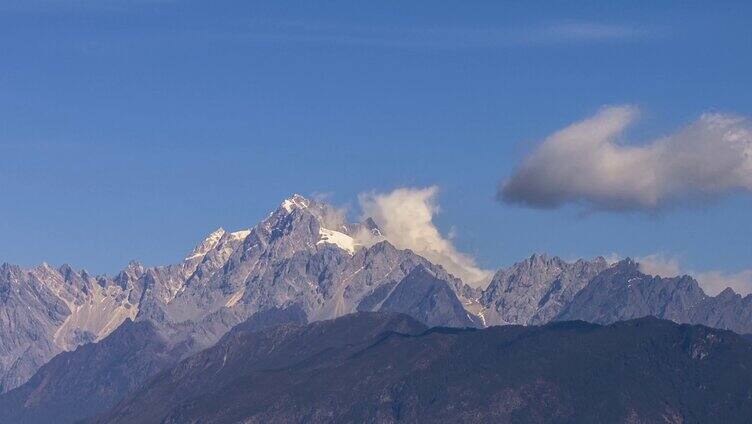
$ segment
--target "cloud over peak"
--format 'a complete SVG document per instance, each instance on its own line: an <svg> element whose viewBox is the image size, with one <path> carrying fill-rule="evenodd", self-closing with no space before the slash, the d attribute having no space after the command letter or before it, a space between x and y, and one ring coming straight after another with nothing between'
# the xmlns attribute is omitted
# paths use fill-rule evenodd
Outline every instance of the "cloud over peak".
<svg viewBox="0 0 752 424"><path fill-rule="evenodd" d="M497 195L501 201L537 208L555 208L568 204L578 204L590 209L616 211L665 209L690 201L727 195L735 191L752 192L752 128L746 118L723 114L706 114L675 133L642 145L637 145L620 142L624 132L637 118L640 112L633 106L605 107L593 116L565 128L547 137L537 149L519 165L511 177L501 183Z"/></svg>
<svg viewBox="0 0 752 424"><path fill-rule="evenodd" d="M358 196L364 216L372 217L384 231L388 240L398 248L409 249L431 261L441 265L449 272L472 286L485 286L490 280L492 272L478 267L472 257L457 250L450 239L443 236L433 222L433 218L439 209L435 199L439 189L435 186L424 188L400 188L388 193L366 193Z"/></svg>

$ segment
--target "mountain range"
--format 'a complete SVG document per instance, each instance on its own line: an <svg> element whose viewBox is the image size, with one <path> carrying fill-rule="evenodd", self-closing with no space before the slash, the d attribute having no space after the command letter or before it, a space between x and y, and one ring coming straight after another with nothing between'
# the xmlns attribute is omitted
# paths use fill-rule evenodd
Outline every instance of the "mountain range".
<svg viewBox="0 0 752 424"><path fill-rule="evenodd" d="M220 346L245 326L247 332L286 323L301 324L325 321L355 313L362 317L378 310L382 315L405 314L412 319L408 333L426 330L414 323L431 327L482 328L500 325L538 326L557 321L580 320L603 325L647 316L752 334L752 296L743 297L728 289L715 297L706 295L695 280L688 276L664 278L644 274L631 258L610 264L603 258L571 262L538 253L508 268L498 270L484 290L468 286L440 266L409 250L397 249L373 218L349 224L332 206L294 194L251 229L229 232L219 228L198 244L180 263L149 268L133 261L116 276L94 276L66 265L57 268L44 264L29 270L8 264L0 265L0 393L0 422L48 422L51 415L63 422L73 422L105 411L152 377ZM70 364L100 364L71 375L77 367Z"/></svg>
<svg viewBox="0 0 752 424"><path fill-rule="evenodd" d="M412 287L430 292L455 305L436 308L442 317L431 318L431 323L445 325L474 325L480 320L456 306L457 300L470 304L477 292L439 267L409 250L398 250L387 241L370 219L358 224L336 222L337 211L328 205L296 195L286 200L264 220L249 230L227 232L221 228L213 232L190 252L182 263L148 268L133 262L115 277L89 275L86 271L74 271L68 264L56 269L44 264L30 270L7 264L0 266L0 385L5 392L29 379L37 369L58 353L71 350L82 344L99 341L128 319L135 321L150 321L160 333L171 339L183 339L184 356L212 345L227 331L256 312L275 307L299 306L311 321L332 318L360 310L378 310L385 301L391 310L421 306L411 304L409 291ZM436 278L422 285L418 278L400 285L405 276L419 267ZM367 246L356 242L356 237L370 240ZM395 289L400 299L388 299Z"/></svg>

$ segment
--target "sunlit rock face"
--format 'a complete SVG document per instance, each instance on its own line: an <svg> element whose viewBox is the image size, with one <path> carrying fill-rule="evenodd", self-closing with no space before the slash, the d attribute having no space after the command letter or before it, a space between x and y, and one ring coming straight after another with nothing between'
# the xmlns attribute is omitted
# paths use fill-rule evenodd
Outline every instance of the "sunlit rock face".
<svg viewBox="0 0 752 424"><path fill-rule="evenodd" d="M565 261L558 257L551 257L547 255L536 254L510 267L498 271L481 297L480 302L484 306L483 315L487 325L514 324L528 325L545 323L556 317L578 292L588 284L590 280L609 266L605 259L599 257L591 261L581 260L571 263Z"/></svg>

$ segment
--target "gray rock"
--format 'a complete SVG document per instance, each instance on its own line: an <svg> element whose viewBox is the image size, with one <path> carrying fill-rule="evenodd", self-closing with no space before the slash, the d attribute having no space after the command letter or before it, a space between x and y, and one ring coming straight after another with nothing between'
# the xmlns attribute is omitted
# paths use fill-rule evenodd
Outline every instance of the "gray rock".
<svg viewBox="0 0 752 424"><path fill-rule="evenodd" d="M0 267L0 389L4 391L17 386L27 379L33 372L61 350L53 341L58 328L62 326L70 312L64 300L57 296L55 292L32 274L24 271L18 267L3 263Z"/></svg>
<svg viewBox="0 0 752 424"><path fill-rule="evenodd" d="M394 289L378 310L382 311L403 313L417 319L430 327L440 326L451 327L477 327L481 326L480 320L467 312L448 283L436 277L434 273L423 266L418 266L411 271Z"/></svg>
<svg viewBox="0 0 752 424"><path fill-rule="evenodd" d="M647 275L639 271L639 264L630 259L625 259L598 275L581 291L575 297L556 319L561 320L571 320L576 319L605 324L639 317L652 316L680 323L700 324L712 327L731 330L741 334L752 332L752 296L743 297L728 289L714 297L706 295L695 279L685 275L671 278L665 278Z"/></svg>
<svg viewBox="0 0 752 424"><path fill-rule="evenodd" d="M727 288L717 296L707 298L696 306L692 311L692 315L691 322L698 323L712 327L732 330L740 334L747 334L752 333L752 295L742 296L734 292L731 288Z"/></svg>
<svg viewBox="0 0 752 424"><path fill-rule="evenodd" d="M555 317L590 280L608 267L607 261L600 257L591 261L579 260L573 263L569 263L557 257L536 254L509 268L498 271L480 298L480 302L483 306L482 314L487 325L512 324L532 325L546 323Z"/></svg>

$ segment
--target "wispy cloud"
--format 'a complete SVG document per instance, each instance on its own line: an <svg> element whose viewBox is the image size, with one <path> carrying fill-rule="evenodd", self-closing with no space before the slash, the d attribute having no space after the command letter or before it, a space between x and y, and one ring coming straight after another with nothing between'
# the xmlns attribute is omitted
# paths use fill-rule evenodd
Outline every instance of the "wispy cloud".
<svg viewBox="0 0 752 424"><path fill-rule="evenodd" d="M682 271L678 258L663 254L657 253L637 258L636 258L641 271L647 274L664 277L674 277L687 273Z"/></svg>
<svg viewBox="0 0 752 424"><path fill-rule="evenodd" d="M372 217L383 230L388 240L398 248L411 250L433 262L442 265L447 271L473 286L486 286L491 278L493 272L479 268L470 255L460 252L453 244L450 237L444 237L433 222L433 218L439 210L436 200L438 188L433 186L425 188L400 188L388 193L366 193L359 196L364 216Z"/></svg>
<svg viewBox="0 0 752 424"><path fill-rule="evenodd" d="M548 43L561 42L591 42L614 41L625 41L648 37L658 33L657 29L650 29L633 26L614 24L608 24L589 22L567 22L563 23L555 23L550 25L540 26L521 32L522 38L530 42Z"/></svg>
<svg viewBox="0 0 752 424"><path fill-rule="evenodd" d="M628 41L650 36L654 31L635 27L585 22L572 23L556 23L526 27L477 27L469 28L445 26L441 27L415 27L363 26L315 24L279 25L277 29L285 29L276 35L293 40L312 42L336 42L340 43L379 46L407 47L459 48L466 47L498 47L522 45L585 42Z"/></svg>
<svg viewBox="0 0 752 424"><path fill-rule="evenodd" d="M313 44L337 46L352 46L380 48L445 50L525 47L608 42L630 42L650 37L658 33L655 29L617 23L556 21L533 23L525 25L472 26L437 24L410 25L404 23L392 25L388 23L360 24L349 22L321 21L310 19L284 19L259 17L229 16L222 21L222 25L185 27L179 25L151 30L157 33L148 33L148 40L153 43L163 37L173 40L182 37L188 39L232 40L238 42ZM163 5L180 5L180 0L9 0L0 2L0 12L48 13L127 12L147 10Z"/></svg>
<svg viewBox="0 0 752 424"><path fill-rule="evenodd" d="M253 40L281 42L395 48L459 49L466 48L496 48L590 42L629 42L653 35L656 31L651 29L622 25L587 22L557 22L527 26L469 27L442 25L429 26L381 25L363 25L328 22L318 22L305 20L295 21L256 19L225 34L214 34L225 37L235 37L243 36Z"/></svg>
<svg viewBox="0 0 752 424"><path fill-rule="evenodd" d="M677 132L644 145L621 143L624 130L637 119L638 110L630 106L606 107L592 117L573 124L551 135L528 157L523 161L512 175L499 185L498 200L538 208L555 208L568 204L579 204L591 209L614 211L643 210L653 211L739 192L752 193L752 126L748 120L742 117L724 114L706 114Z"/></svg>

